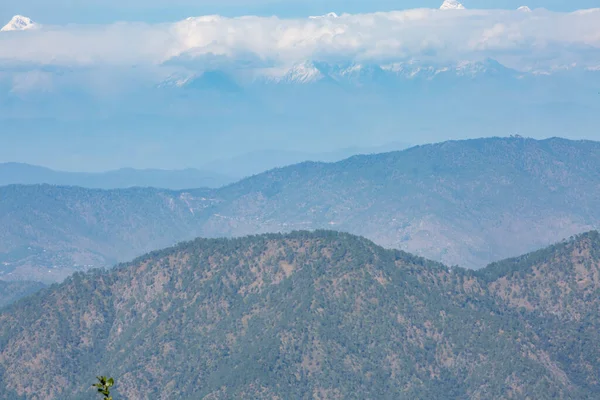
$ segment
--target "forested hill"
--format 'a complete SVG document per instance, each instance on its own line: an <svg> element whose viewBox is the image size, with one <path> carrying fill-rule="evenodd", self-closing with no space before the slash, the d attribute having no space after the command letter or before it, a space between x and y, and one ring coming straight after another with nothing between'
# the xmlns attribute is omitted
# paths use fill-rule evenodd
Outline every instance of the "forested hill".
<svg viewBox="0 0 600 400"><path fill-rule="evenodd" d="M574 238L570 240L525 256L494 264L477 273L487 281L490 293L502 303L525 316L546 350L558 363L560 370L556 370L558 376L571 386L588 386L594 394L586 398L600 398L599 368L600 355L600 234L595 231Z"/></svg>
<svg viewBox="0 0 600 400"><path fill-rule="evenodd" d="M126 261L145 252L197 237L243 236L249 234L309 229L334 229L364 236L385 247L398 248L452 265L479 268L493 261L525 253L579 233L600 227L600 143L559 139L535 140L514 137L455 141L416 147L404 151L353 157L337 163L304 163L263 173L217 190L172 191L155 189L133 189L108 191L48 186L11 186L0 188L0 262L7 263L0 268L0 279L60 280L74 270Z"/></svg>
<svg viewBox="0 0 600 400"><path fill-rule="evenodd" d="M529 398L583 399L600 397L600 325L597 314L600 267L598 232L589 233L534 254L502 262L477 272L451 268L402 252L380 248L368 240L343 233L320 231L226 239L200 239L150 254L108 272L96 271L72 276L62 284L21 301L0 313L0 399L86 399L91 397L90 384L98 374L113 374L117 381L115 398L206 399L249 398L328 398L452 399Z"/></svg>
<svg viewBox="0 0 600 400"><path fill-rule="evenodd" d="M0 309L8 305L21 298L36 292L44 287L44 285L38 282L20 281L10 282L0 281Z"/></svg>

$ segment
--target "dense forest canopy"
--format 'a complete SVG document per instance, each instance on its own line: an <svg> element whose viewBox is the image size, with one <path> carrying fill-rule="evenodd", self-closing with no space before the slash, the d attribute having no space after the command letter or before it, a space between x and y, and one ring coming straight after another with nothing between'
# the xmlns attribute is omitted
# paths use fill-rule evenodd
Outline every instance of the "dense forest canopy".
<svg viewBox="0 0 600 400"><path fill-rule="evenodd" d="M199 239L149 254L111 270L76 274L61 284L16 303L0 313L0 399L90 399L90 383L98 373L110 373L118 383L114 389L114 398L213 399L238 398L383 398L430 399L549 398L582 399L599 397L600 322L598 316L600 281L600 238L594 231L526 256L501 262L476 272L446 266L396 250L385 250L366 239L342 233L319 231L261 235L234 239Z"/></svg>

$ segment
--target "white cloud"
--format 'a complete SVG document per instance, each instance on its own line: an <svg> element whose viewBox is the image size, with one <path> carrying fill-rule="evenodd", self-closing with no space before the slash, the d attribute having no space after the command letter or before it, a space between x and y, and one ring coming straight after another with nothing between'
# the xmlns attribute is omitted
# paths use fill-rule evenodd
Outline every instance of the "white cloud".
<svg viewBox="0 0 600 400"><path fill-rule="evenodd" d="M43 26L36 30L20 32L1 32L0 37L0 60L12 62L64 65L157 65L182 56L190 60L198 57L253 58L277 65L288 65L308 59L395 60L411 58L431 58L439 60L454 60L489 57L508 57L515 67L526 67L528 63L570 64L578 61L578 51L585 51L585 62L600 63L600 9L584 10L571 13L554 13L542 9L529 12L516 11L464 10L457 12L428 9L416 9L403 11L365 14L346 14L321 18L286 19L249 16L236 18L206 16L165 24L120 23L108 25L76 26Z"/></svg>

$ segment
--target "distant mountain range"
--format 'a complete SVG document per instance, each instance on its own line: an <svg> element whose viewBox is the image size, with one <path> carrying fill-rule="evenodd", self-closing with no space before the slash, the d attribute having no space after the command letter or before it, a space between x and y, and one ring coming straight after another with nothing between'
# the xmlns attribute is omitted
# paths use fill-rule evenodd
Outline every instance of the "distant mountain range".
<svg viewBox="0 0 600 400"><path fill-rule="evenodd" d="M412 147L408 144L399 142L392 142L384 145L372 147L352 147L326 152L311 152L280 150L264 150L247 153L233 157L214 161L204 165L208 169L213 170L230 176L247 177L261 173L271 169L284 167L299 163L308 161L323 162L336 162L357 155L364 155L403 150Z"/></svg>
<svg viewBox="0 0 600 400"><path fill-rule="evenodd" d="M156 187L176 190L180 189L222 186L233 181L235 179L219 174L195 169L175 170L165 170L151 169L141 170L130 168L98 173L87 173L56 171L51 169L22 163L0 163L0 186L15 184L46 184L68 186L78 186L88 188L111 189L137 187Z"/></svg>
<svg viewBox="0 0 600 400"><path fill-rule="evenodd" d="M326 152L309 152L282 150L266 150L247 153L225 159L215 160L204 165L203 169L190 168L181 170L143 169L125 168L104 172L87 173L58 171L43 167L22 163L0 163L0 186L16 184L45 184L65 186L77 186L86 188L111 189L138 187L151 187L175 190L201 188L217 188L243 178L276 168L290 165L305 161L335 162L359 154L373 154L381 152L400 150L411 147L407 144L396 142L374 147L352 147Z"/></svg>
<svg viewBox="0 0 600 400"><path fill-rule="evenodd" d="M164 88L169 87L195 89L220 89L226 92L239 90L244 86L250 86L258 84L307 84L324 83L357 86L376 84L401 84L406 82L467 80L493 78L498 79L522 79L532 78L540 74L551 74L559 71L546 70L518 71L507 67L492 58L479 61L465 61L447 64L413 60L376 64L371 63L367 64L354 62L333 63L314 60L308 60L285 67L257 69L250 73L239 75L234 71L209 70L202 72L181 72L173 75L157 86Z"/></svg>
<svg viewBox="0 0 600 400"><path fill-rule="evenodd" d="M559 139L537 140L514 137L456 141L414 147L404 151L358 156L331 164L310 162L269 171L221 188L177 191L141 188L109 191L39 185L30 186L14 185L0 188L0 279L52 281L60 280L73 271L127 260L149 251L199 236L208 237L237 236L260 233L323 228L340 230L366 236L379 244L408 251L453 265L479 269L492 261L524 253L562 239L600 226L600 143Z"/></svg>
<svg viewBox="0 0 600 400"><path fill-rule="evenodd" d="M500 262L476 272L447 267L399 251L385 250L364 239L343 233L322 231L213 240L201 239L144 256L109 272L80 274L0 311L0 399L92 399L92 384L99 373L115 377L114 399L309 399L594 399L600 397L600 250L600 234L591 232L531 254Z"/></svg>

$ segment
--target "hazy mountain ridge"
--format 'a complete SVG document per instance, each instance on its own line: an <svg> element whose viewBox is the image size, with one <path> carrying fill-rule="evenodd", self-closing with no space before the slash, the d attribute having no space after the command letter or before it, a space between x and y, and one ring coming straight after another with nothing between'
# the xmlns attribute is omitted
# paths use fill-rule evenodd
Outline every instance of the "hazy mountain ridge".
<svg viewBox="0 0 600 400"><path fill-rule="evenodd" d="M25 300L0 313L0 398L52 398L76 399L89 397L89 382L101 369L117 377L117 395L126 398L312 398L448 398L452 399L531 398L585 399L598 396L599 319L583 315L571 326L552 322L534 309L516 310L514 305L540 295L549 296L559 314L576 306L589 296L576 285L568 297L555 297L544 288L565 283L561 275L527 274L543 259L548 269L566 275L600 273L597 231L520 259L518 269L512 259L476 272L447 267L399 251L385 250L364 239L341 233L320 231L214 240L200 239L145 256L112 271L77 274L59 286ZM589 337L566 334L578 323L587 324ZM538 282L531 291L518 290L529 282ZM566 257L574 250L581 252L577 259Z"/></svg>
<svg viewBox="0 0 600 400"><path fill-rule="evenodd" d="M206 166L212 170L219 171L227 175L245 177L256 175L275 168L279 168L307 161L322 162L336 162L355 155L364 154L372 154L402 150L412 147L408 144L399 142L393 142L382 145L373 147L356 147L344 148L333 151L325 152L309 152L282 150L265 150L247 153L233 157L208 163Z"/></svg>
<svg viewBox="0 0 600 400"><path fill-rule="evenodd" d="M130 168L125 168L111 171L94 173L87 173L56 171L51 169L22 163L1 163L0 168L0 186L15 184L47 184L63 186L76 186L88 188L107 189L138 187L154 187L174 190L205 187L219 187L234 181L234 178L213 172L203 171L195 169L175 170L169 170L149 169L141 170Z"/></svg>
<svg viewBox="0 0 600 400"><path fill-rule="evenodd" d="M155 249L171 245L186 238L198 236L202 219L201 210L210 204L210 200L202 197L203 190L195 190L196 197L180 192L149 188L137 188L118 190L85 189L77 187L58 187L49 185L11 186L0 187L0 221L5 228L0 235L0 251L4 259L3 278L48 281L61 280L74 271L109 265L126 260Z"/></svg>
<svg viewBox="0 0 600 400"><path fill-rule="evenodd" d="M489 262L527 252L600 225L600 143L557 139L538 141L520 138L496 138L451 142L415 147L405 151L355 157L336 163L304 163L263 173L217 190L170 191L157 189L134 189L107 191L45 186L12 186L0 188L0 207L3 229L0 233L0 251L10 265L2 267L3 279L32 279L29 268L38 268L36 280L48 275L47 267L56 265L71 272L74 265L106 266L154 249L199 236L210 237L232 236L303 229L335 229L363 235L386 247L399 248L453 265L481 268Z"/></svg>
<svg viewBox="0 0 600 400"><path fill-rule="evenodd" d="M366 236L385 246L399 248L448 263L477 268L494 260L524 253L577 233L597 227L600 220L596 205L600 203L600 144L595 142L575 142L558 139L540 141L518 138L496 138L451 142L415 147L405 151L368 156L358 156L333 164L307 163L267 172L221 189L218 216L210 216L205 234L234 235L280 230L330 227Z"/></svg>
<svg viewBox="0 0 600 400"><path fill-rule="evenodd" d="M30 185L35 184L48 184L62 186L76 186L94 189L115 189L137 187L150 187L174 190L191 189L206 187L217 188L236 181L236 180L275 168L287 166L308 160L314 161L335 162L357 154L372 154L406 149L411 146L405 143L393 142L378 146L344 148L327 152L306 152L274 149L245 153L230 158L214 160L198 168L190 168L179 170L122 168L103 172L66 172L29 164L14 162L0 163L0 186L16 184Z"/></svg>

